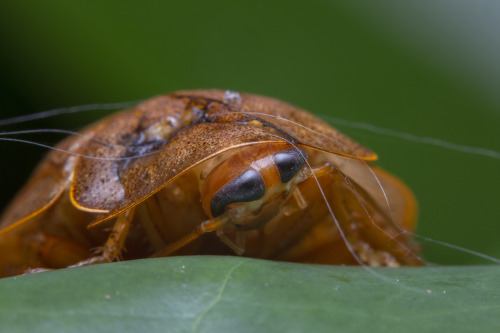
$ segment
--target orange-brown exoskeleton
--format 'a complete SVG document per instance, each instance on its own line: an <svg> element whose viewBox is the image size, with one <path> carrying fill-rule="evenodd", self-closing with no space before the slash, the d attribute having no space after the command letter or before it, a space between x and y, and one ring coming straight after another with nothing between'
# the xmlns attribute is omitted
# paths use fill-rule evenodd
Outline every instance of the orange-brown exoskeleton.
<svg viewBox="0 0 500 333"><path fill-rule="evenodd" d="M422 264L409 232L414 228L416 205L411 191L397 179L369 163L377 158L375 154L364 148L307 112L280 101L254 95L217 91L185 91L157 97L140 104L136 108L118 113L92 125L60 143L37 168L28 182L5 211L0 221L0 276L9 276L38 268L51 269L147 257L198 254L233 254L278 260L330 264L357 264L394 266Z"/></svg>

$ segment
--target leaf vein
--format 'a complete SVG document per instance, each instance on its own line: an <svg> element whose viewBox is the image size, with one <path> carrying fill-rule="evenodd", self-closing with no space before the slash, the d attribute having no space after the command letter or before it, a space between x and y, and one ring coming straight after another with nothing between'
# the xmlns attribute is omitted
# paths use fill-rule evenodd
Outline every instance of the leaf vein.
<svg viewBox="0 0 500 333"><path fill-rule="evenodd" d="M196 318L193 327L192 332L194 332L198 331L199 326L204 317L217 305L220 301L233 272L238 268L243 265L243 262L240 262L229 269L220 288L218 293L213 301L208 305L206 309L201 312Z"/></svg>

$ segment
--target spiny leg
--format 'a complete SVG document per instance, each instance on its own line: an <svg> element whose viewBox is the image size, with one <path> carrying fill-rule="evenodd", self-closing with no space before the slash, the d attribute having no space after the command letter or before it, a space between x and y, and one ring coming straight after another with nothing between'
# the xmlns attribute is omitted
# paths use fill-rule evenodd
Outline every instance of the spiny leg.
<svg viewBox="0 0 500 333"><path fill-rule="evenodd" d="M313 174L318 178L325 175L329 174L335 171L335 168L329 163L324 163L324 164L318 167L312 168L310 169Z"/></svg>
<svg viewBox="0 0 500 333"><path fill-rule="evenodd" d="M68 267L76 267L102 263L107 263L112 262L118 259L123 249L130 227L134 214L136 208L132 208L119 215L105 244L99 248L100 255L94 256L70 266Z"/></svg>
<svg viewBox="0 0 500 333"><path fill-rule="evenodd" d="M225 225L228 222L229 218L217 218L210 220L205 221L198 225L195 230L190 233L177 241L169 245L164 249L152 255L151 257L165 257L170 255L184 246L188 244L204 234L210 232L221 230Z"/></svg>
<svg viewBox="0 0 500 333"><path fill-rule="evenodd" d="M227 245L238 255L243 255L245 252L245 247L246 239L241 232L237 232L234 240L230 239L223 229L220 229L216 231L216 235Z"/></svg>
<svg viewBox="0 0 500 333"><path fill-rule="evenodd" d="M323 176L331 173L335 170L333 166L329 163L325 163L319 167L313 168L311 167L305 174L305 179L303 180L313 177L317 179ZM292 195L297 203L298 207L303 210L307 208L308 206L307 200L304 197L298 186L294 190Z"/></svg>

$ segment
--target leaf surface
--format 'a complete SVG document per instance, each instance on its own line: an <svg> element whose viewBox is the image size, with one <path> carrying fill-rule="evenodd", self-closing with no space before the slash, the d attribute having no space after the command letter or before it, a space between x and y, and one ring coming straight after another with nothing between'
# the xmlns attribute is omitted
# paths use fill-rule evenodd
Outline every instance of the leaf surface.
<svg viewBox="0 0 500 333"><path fill-rule="evenodd" d="M409 332L438 331L466 332L471 331L494 331L500 329L500 268L495 266L436 267L384 269L369 269L361 267L321 266L284 263L233 257L178 257L141 260L69 269L0 280L0 320L3 332L56 332L104 332L252 332L256 331L297 332L368 331L372 332L401 331Z"/></svg>

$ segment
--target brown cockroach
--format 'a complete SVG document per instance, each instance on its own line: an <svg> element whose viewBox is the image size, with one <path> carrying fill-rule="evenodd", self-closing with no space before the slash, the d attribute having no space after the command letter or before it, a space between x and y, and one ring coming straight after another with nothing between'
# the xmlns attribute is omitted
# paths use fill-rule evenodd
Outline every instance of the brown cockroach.
<svg viewBox="0 0 500 333"><path fill-rule="evenodd" d="M153 98L132 109L111 115L59 143L37 167L31 178L4 212L0 222L0 276L14 275L38 268L51 269L149 257L200 254L232 254L277 260L326 264L359 264L377 266L422 265L410 231L415 228L416 203L412 192L399 180L371 164L377 156L309 113L286 103L268 97L211 90L178 92Z"/></svg>

